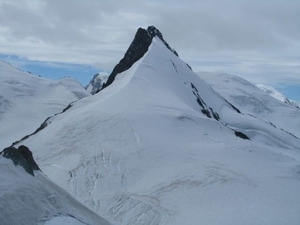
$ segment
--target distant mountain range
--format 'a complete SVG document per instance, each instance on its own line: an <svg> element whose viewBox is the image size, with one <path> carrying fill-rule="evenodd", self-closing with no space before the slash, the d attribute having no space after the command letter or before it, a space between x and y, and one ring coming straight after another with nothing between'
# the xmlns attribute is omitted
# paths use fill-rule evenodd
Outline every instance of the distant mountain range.
<svg viewBox="0 0 300 225"><path fill-rule="evenodd" d="M178 57L178 53L168 44L159 30L152 26L145 29L139 28L132 43L125 54L109 76L97 73L86 89L90 94L68 79L54 82L30 76L3 64L7 71L0 85L10 85L1 95L5 106L0 121L5 124L7 141L1 141L2 148L7 147L14 142L9 151L17 151L26 148L31 151L39 169L33 171L33 176L20 166L3 151L0 157L0 173L5 182L0 184L1 205L10 204L0 216L0 220L8 224L17 223L18 213L12 210L15 206L19 211L24 201L32 210L23 212L28 224L81 224L107 224L104 218L112 224L132 225L230 224L299 224L300 191L300 110L290 104L279 101L246 80L230 74L194 73L190 67ZM9 111L14 121L15 130L19 129L18 135L9 130L10 122L5 119ZM24 121L33 129L24 130L18 124ZM29 108L40 116L35 118L32 113L22 114ZM23 99L29 99L27 104L16 100L20 93ZM76 202L73 198L77 199L91 211Z"/></svg>

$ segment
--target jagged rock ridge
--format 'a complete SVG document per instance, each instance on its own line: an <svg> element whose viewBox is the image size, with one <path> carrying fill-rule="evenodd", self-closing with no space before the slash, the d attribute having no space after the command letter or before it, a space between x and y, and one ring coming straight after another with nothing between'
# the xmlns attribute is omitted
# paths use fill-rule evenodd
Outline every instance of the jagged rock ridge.
<svg viewBox="0 0 300 225"><path fill-rule="evenodd" d="M117 74L121 73L127 70L137 61L144 56L144 55L148 50L153 38L157 36L159 38L160 38L167 48L177 56L178 56L178 54L175 50L171 48L167 42L163 39L163 35L162 34L158 29L153 26L149 26L147 29L139 28L130 46L126 52L123 58L114 68L108 79L106 83L103 84L102 89L103 89L111 84L114 80ZM101 90L100 88L97 92Z"/></svg>

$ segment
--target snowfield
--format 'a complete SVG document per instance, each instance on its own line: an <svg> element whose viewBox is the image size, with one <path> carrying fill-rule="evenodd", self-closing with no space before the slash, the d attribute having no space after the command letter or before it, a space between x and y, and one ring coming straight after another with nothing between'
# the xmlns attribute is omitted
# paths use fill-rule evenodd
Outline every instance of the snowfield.
<svg viewBox="0 0 300 225"><path fill-rule="evenodd" d="M109 223L88 209L69 195L68 193L56 185L46 177L39 171L33 176L28 173L20 166L15 166L11 160L0 156L0 210L1 211L0 216L1 225L37 224L40 225L85 225L89 224L102 225L108 225Z"/></svg>
<svg viewBox="0 0 300 225"><path fill-rule="evenodd" d="M235 224L246 224L298 225L300 221L300 151L300 117L299 110L278 101L244 80L228 75L221 78L208 76L202 79L197 75L180 59L171 52L158 38L154 38L148 52L128 70L118 75L112 84L95 95L78 100L65 112L51 118L44 129L20 143L29 147L33 152L36 160L42 171L52 180L89 208L115 224L130 225L146 224L150 225ZM46 224L73 223L72 218L54 218Z"/></svg>
<svg viewBox="0 0 300 225"><path fill-rule="evenodd" d="M61 82L51 80L32 75L29 73L21 71L0 60L0 149L10 146L14 142L29 134L34 132L46 118L60 112L72 102L89 95L84 89L77 86L75 92L74 85L70 86L71 83L75 84L69 80L69 85L65 86L62 83L66 83L66 79L61 80ZM85 93L80 95L74 93L74 92Z"/></svg>

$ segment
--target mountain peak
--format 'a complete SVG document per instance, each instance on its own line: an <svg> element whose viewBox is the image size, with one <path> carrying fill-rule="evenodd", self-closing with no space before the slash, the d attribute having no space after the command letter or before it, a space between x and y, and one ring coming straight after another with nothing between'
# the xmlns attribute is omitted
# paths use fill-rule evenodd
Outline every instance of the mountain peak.
<svg viewBox="0 0 300 225"><path fill-rule="evenodd" d="M177 56L179 56L177 52L169 46L169 45L164 39L162 34L157 28L153 26L149 26L147 29L147 31L150 37L152 37L152 38L156 36L165 44L167 48Z"/></svg>
<svg viewBox="0 0 300 225"><path fill-rule="evenodd" d="M167 42L163 39L163 35L162 34L157 28L153 26L149 26L147 29L139 28L136 33L134 39L126 52L124 56L120 61L114 68L107 81L104 85L103 83L102 89L103 89L111 84L114 80L117 74L121 73L127 70L137 61L144 56L144 55L148 50L153 38L157 37L164 43L167 48L177 56L178 56L178 54L175 50L171 48Z"/></svg>

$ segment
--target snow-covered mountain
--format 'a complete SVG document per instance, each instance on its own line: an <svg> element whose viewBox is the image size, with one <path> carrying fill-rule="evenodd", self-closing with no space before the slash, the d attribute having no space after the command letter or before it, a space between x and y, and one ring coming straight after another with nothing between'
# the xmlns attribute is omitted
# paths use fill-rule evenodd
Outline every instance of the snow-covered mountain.
<svg viewBox="0 0 300 225"><path fill-rule="evenodd" d="M2 152L0 152L0 210L1 210L0 217L1 225L35 224L44 225L85 225L89 224L108 225L109 223L88 209L51 181L40 171L33 158L29 149L22 145L19 149L11 148L7 148Z"/></svg>
<svg viewBox="0 0 300 225"><path fill-rule="evenodd" d="M57 81L53 81L48 79L42 78L20 70L0 60L0 149L11 145L13 141L15 141L35 131L38 126L48 117L60 112L72 102L75 101L84 96L82 95L74 94L74 85L68 85L72 82L66 82L65 78L61 81L64 85ZM82 93L86 91L82 88L77 87L75 93Z"/></svg>
<svg viewBox="0 0 300 225"><path fill-rule="evenodd" d="M124 57L115 68L100 92L75 102L62 113L50 118L39 132L20 142L15 146L26 145L32 150L41 169L47 176L92 210L116 224L129 225L149 224L153 225L212 224L292 224L299 224L300 194L300 151L299 110L278 101L244 80L235 77L223 78L229 80L212 87L193 72L163 38L161 33L153 26L146 29L140 28ZM288 126L294 118L293 125Z"/></svg>
<svg viewBox="0 0 300 225"><path fill-rule="evenodd" d="M255 86L267 93L271 96L283 102L291 105L291 103L288 98L274 88L273 87L262 84L255 84Z"/></svg>
<svg viewBox="0 0 300 225"><path fill-rule="evenodd" d="M87 86L85 88L89 93L94 94L101 89L103 85L107 80L109 76L109 74L103 71L96 74L94 76Z"/></svg>
<svg viewBox="0 0 300 225"><path fill-rule="evenodd" d="M228 74L208 73L199 73L199 76L205 80L216 91L220 94L227 100L231 103L238 107L243 113L259 119L262 121L268 122L277 128L285 131L294 135L299 138L300 136L300 114L299 110L291 105L270 96L268 92L263 91L251 83L239 77L232 75Z"/></svg>
<svg viewBox="0 0 300 225"><path fill-rule="evenodd" d="M273 87L261 84L256 84L255 86L259 88L267 93L271 96L283 102L293 106L299 109L300 107L300 102L297 102L299 101L289 99L284 95L278 91L274 88Z"/></svg>

